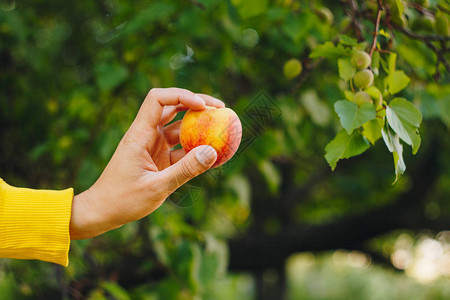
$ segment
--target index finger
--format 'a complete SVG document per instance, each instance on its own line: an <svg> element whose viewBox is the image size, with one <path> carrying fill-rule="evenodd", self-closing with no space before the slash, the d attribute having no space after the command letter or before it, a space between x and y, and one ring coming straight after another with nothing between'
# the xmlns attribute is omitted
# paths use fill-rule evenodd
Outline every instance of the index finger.
<svg viewBox="0 0 450 300"><path fill-rule="evenodd" d="M199 95L204 101L205 99L206 105L213 106L219 108L223 108L225 107L225 103L222 101L209 95L205 94L196 94Z"/></svg>
<svg viewBox="0 0 450 300"><path fill-rule="evenodd" d="M136 117L136 124L141 127L148 128L157 128L157 127L161 120L164 106L171 105L177 105L181 104L194 110L202 110L205 106L205 101L194 93L186 89L174 88L153 88L148 93Z"/></svg>

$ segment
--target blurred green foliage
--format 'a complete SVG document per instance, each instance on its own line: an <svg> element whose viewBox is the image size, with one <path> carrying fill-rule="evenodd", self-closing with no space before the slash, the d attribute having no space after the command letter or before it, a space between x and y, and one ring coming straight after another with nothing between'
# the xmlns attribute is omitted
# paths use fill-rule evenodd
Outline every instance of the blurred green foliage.
<svg viewBox="0 0 450 300"><path fill-rule="evenodd" d="M0 3L0 176L12 185L39 188L62 188L73 186L77 193L87 189L99 176L134 117L147 92L153 87L177 86L212 95L223 100L239 114L245 127L242 151L222 168L210 171L178 190L151 216L91 240L71 242L70 266L65 269L41 262L0 260L0 299L251 299L258 288L249 274L230 274L227 269L229 260L227 240L239 236L258 223L258 231L274 237L295 224L322 224L341 216L348 216L390 203L401 193L412 187L408 172L416 169L424 154L438 144L437 160L443 171L427 199L426 214L432 220L450 215L450 169L448 131L450 124L450 77L442 64L438 68L441 74L439 81L434 80L436 56L424 42L396 33L394 42L387 26L382 26L385 34L379 36L379 43L398 52L397 67L411 79L409 86L398 94L413 102L425 118L421 126L422 146L416 156L405 150L406 174L392 187L395 176L391 156L379 140L362 156L340 163L332 174L324 157L326 145L342 128L333 108L335 102L347 97L338 58L348 50L332 44L341 35L340 44L353 45L355 33L341 1L239 0L158 1L86 0L73 1L39 0L24 2L5 0ZM393 275L378 267L363 274L352 274L344 287L341 274L332 269L324 258L324 264L287 279L290 299L370 299L382 299L409 289L407 294L393 299L438 299L449 292L444 289L416 294L421 287L403 275ZM359 1L367 16L360 20L365 29L362 38L370 45L376 1ZM266 94L273 112L266 121L252 119L248 108ZM308 191L289 204L287 214L278 214L283 192L290 186L308 187ZM420 17L420 12L405 4L403 14L393 11L394 17L410 20ZM284 75L284 65L296 58L303 64L300 75L296 64L295 74ZM330 288L318 295L316 283ZM431 1L430 11L435 11L439 1ZM374 242L384 244L386 239L381 237ZM291 169L288 175L282 167L287 165ZM309 292L301 287L313 284ZM330 60L317 59L325 54Z"/></svg>

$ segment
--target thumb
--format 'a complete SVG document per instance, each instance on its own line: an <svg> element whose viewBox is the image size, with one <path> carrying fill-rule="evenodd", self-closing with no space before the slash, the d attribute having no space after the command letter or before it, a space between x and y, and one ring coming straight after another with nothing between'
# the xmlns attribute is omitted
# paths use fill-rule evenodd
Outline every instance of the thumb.
<svg viewBox="0 0 450 300"><path fill-rule="evenodd" d="M214 148L210 146L206 145L202 145L197 147L192 150L176 163L169 167L164 170L168 179L169 186L170 192L172 192L185 183L209 169L215 162L217 158L217 154Z"/></svg>

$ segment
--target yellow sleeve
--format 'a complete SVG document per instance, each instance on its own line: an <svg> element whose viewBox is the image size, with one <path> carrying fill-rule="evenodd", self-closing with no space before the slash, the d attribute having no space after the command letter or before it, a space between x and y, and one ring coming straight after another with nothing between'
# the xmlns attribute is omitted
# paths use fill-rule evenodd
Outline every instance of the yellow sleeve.
<svg viewBox="0 0 450 300"><path fill-rule="evenodd" d="M0 178L0 258L31 259L36 259L56 263L64 266L68 266L68 255L70 243L70 235L69 230L73 193L73 188L59 191L49 190L39 190L13 187L9 185Z"/></svg>

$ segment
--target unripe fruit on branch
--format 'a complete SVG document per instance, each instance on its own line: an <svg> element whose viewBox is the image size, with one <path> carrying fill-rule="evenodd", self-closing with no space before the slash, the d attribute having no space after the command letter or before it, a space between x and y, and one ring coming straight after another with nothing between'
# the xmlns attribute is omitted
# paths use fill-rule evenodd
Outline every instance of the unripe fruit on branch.
<svg viewBox="0 0 450 300"><path fill-rule="evenodd" d="M436 32L440 35L447 36L449 36L450 26L449 21L449 17L443 13L439 11L436 13L436 17L435 24L434 24Z"/></svg>
<svg viewBox="0 0 450 300"><path fill-rule="evenodd" d="M371 63L371 57L365 52L361 51L357 51L352 55L351 59L351 63L355 68L360 69L364 69L368 67Z"/></svg>
<svg viewBox="0 0 450 300"><path fill-rule="evenodd" d="M369 94L365 92L361 91L355 94L353 100L358 106L360 106L364 103L373 103L373 101Z"/></svg>
<svg viewBox="0 0 450 300"><path fill-rule="evenodd" d="M434 17L426 15L427 16L421 16L414 19L411 26L411 30L419 32L428 33L432 33L434 29L435 24L435 20Z"/></svg>
<svg viewBox="0 0 450 300"><path fill-rule="evenodd" d="M364 92L368 93L373 100L376 107L381 106L382 106L382 104L383 98L381 93L376 87L372 86L364 90Z"/></svg>
<svg viewBox="0 0 450 300"><path fill-rule="evenodd" d="M302 66L301 62L297 59L296 58L292 58L285 63L283 69L284 76L288 79L292 79L299 75L302 71Z"/></svg>
<svg viewBox="0 0 450 300"><path fill-rule="evenodd" d="M364 89L372 85L374 77L373 73L370 70L366 69L364 70L362 70L356 73L353 79L354 81L355 86L360 89Z"/></svg>
<svg viewBox="0 0 450 300"><path fill-rule="evenodd" d="M316 12L317 16L323 20L328 24L330 25L333 24L334 20L334 16L330 9L326 7L319 7Z"/></svg>

